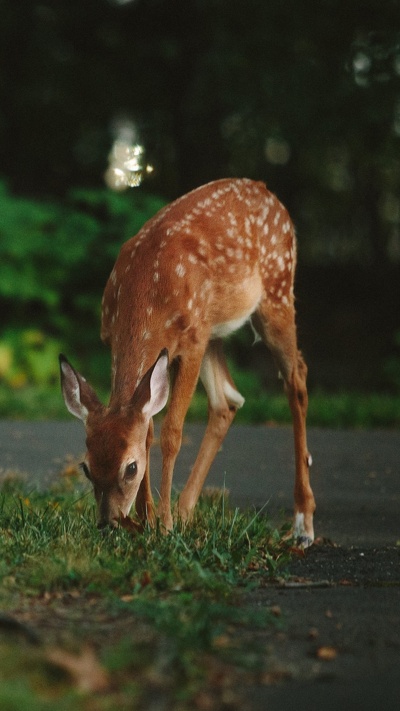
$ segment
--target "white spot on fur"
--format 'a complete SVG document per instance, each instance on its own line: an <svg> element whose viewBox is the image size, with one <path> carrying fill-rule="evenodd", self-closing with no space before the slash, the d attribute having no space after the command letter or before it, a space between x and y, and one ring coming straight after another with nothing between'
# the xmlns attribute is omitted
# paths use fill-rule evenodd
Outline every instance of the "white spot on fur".
<svg viewBox="0 0 400 711"><path fill-rule="evenodd" d="M172 318L168 319L167 320L165 323L165 328L169 328L172 325L179 319L181 315L180 312L176 312L170 317Z"/></svg>

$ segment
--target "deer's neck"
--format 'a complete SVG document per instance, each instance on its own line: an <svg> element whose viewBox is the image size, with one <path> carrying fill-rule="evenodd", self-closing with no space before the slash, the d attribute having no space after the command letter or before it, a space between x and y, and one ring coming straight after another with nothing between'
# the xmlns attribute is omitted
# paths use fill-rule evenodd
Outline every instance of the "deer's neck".
<svg viewBox="0 0 400 711"><path fill-rule="evenodd" d="M110 405L121 407L129 403L141 379L155 362L164 346L159 345L158 339L153 338L149 328L149 324L144 323L138 328L132 329L131 333L120 334L117 329L111 341L111 388Z"/></svg>

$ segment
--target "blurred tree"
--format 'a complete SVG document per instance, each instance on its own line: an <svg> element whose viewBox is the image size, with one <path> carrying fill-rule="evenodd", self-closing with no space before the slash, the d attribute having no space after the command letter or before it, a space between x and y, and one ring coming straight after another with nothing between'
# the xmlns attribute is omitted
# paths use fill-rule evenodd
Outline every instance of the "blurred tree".
<svg viewBox="0 0 400 711"><path fill-rule="evenodd" d="M240 0L140 0L122 3L117 0L19 0L0 0L0 155L2 171L14 189L31 194L61 194L73 184L101 185L114 121L124 115L132 119L157 168L153 188L171 198L205 181L231 174L265 179L291 208L304 238L303 256L308 260L361 261L383 264L389 259L399 259L400 83L400 5L394 0L357 2L345 0L302 1L248 0L245 7Z"/></svg>
<svg viewBox="0 0 400 711"><path fill-rule="evenodd" d="M2 243L2 252L10 250L1 276L0 297L14 303L16 323L21 321L21 294L25 294L23 308L44 310L52 323L77 316L77 303L87 315L99 297L115 246L131 235L129 221L120 221L113 235L105 210L72 209L70 192L74 185L101 192L116 123L129 118L156 169L149 189L169 199L209 180L228 175L242 175L266 181L289 208L295 220L300 242L299 307L306 340L310 338L310 352L329 352L339 365L325 364L328 379L344 383L340 369L344 341L351 346L348 358L365 356L364 339L377 332L373 347L378 349L363 377L367 381L377 370L377 361L389 353L398 318L394 312L400 267L400 9L399 0L301 0L124 0L0 0L0 167L10 192L3 193L3 204L21 195L31 200L32 217L26 216L27 241L17 263L10 240ZM76 270L68 260L42 283L36 282L39 253L46 271L59 248L49 234L85 252ZM81 273L93 254L92 240L102 239L104 264L96 273ZM77 288L74 305L63 290L66 283ZM1 239L16 233L4 219ZM319 334L329 311L331 327ZM49 218L49 197L57 201ZM18 285L12 270L25 277ZM46 198L45 205L33 204L36 198Z"/></svg>

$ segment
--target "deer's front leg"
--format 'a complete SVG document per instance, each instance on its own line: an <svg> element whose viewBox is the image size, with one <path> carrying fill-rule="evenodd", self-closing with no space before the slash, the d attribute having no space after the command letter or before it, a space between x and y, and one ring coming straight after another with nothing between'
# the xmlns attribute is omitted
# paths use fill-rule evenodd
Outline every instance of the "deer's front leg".
<svg viewBox="0 0 400 711"><path fill-rule="evenodd" d="M173 529L173 521L171 507L171 494L174 466L181 446L184 420L198 380L203 351L186 359L182 356L177 362L169 407L161 428L161 447L163 463L158 512L162 525L168 530Z"/></svg>

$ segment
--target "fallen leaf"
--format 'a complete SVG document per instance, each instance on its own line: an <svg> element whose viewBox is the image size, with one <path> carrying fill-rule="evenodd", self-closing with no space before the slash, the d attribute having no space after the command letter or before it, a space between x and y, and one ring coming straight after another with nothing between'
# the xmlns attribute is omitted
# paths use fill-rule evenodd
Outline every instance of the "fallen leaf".
<svg viewBox="0 0 400 711"><path fill-rule="evenodd" d="M110 679L108 673L100 663L91 647L84 647L79 655L70 653L60 648L54 648L47 651L46 654L47 661L62 670L68 673L72 679L74 684L79 691L87 693L94 693L107 690L110 686Z"/></svg>
<svg viewBox="0 0 400 711"><path fill-rule="evenodd" d="M326 661L332 661L336 658L338 654L337 649L331 646L322 646L317 649L316 655L319 660Z"/></svg>
<svg viewBox="0 0 400 711"><path fill-rule="evenodd" d="M64 468L61 473L61 476L70 477L78 477L80 473L78 466L74 463L70 463L72 464L67 464Z"/></svg>
<svg viewBox="0 0 400 711"><path fill-rule="evenodd" d="M81 473L80 466L80 462L82 458L77 458L71 454L66 456L62 466L61 472L61 476L67 477L79 477Z"/></svg>
<svg viewBox="0 0 400 711"><path fill-rule="evenodd" d="M299 558L305 558L306 554L305 549L297 545L296 545L289 547L289 552L290 554Z"/></svg>

